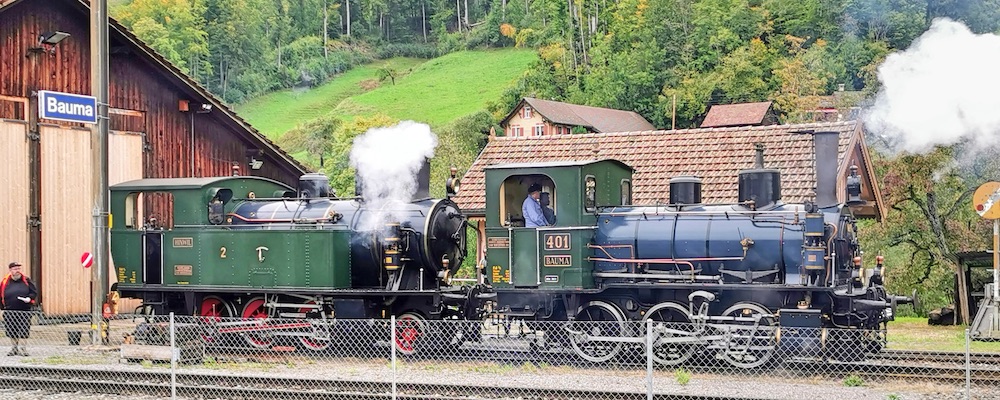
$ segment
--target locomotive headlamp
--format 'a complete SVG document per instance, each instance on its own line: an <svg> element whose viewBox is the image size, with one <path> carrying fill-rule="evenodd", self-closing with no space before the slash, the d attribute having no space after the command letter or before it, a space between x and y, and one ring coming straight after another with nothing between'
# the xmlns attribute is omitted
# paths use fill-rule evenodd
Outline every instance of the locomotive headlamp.
<svg viewBox="0 0 1000 400"><path fill-rule="evenodd" d="M446 184L446 190L449 197L455 195L459 192L460 188L460 180L457 176L458 169L454 165L450 169L450 178L447 179Z"/></svg>

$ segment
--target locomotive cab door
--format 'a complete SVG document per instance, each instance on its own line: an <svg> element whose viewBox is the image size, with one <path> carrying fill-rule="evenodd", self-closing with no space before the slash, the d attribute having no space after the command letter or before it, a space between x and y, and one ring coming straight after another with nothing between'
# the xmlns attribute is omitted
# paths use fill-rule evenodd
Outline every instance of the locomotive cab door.
<svg viewBox="0 0 1000 400"><path fill-rule="evenodd" d="M163 272L163 259L162 254L163 230L146 230L143 234L143 283L148 284L162 284Z"/></svg>

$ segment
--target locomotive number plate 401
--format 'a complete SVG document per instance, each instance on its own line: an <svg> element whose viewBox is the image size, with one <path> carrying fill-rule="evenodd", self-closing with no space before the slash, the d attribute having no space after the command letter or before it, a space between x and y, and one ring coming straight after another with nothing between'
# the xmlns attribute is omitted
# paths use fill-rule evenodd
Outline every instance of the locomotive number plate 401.
<svg viewBox="0 0 1000 400"><path fill-rule="evenodd" d="M567 232L562 234L544 234L544 249L548 251L553 250L571 250L570 240L570 236Z"/></svg>

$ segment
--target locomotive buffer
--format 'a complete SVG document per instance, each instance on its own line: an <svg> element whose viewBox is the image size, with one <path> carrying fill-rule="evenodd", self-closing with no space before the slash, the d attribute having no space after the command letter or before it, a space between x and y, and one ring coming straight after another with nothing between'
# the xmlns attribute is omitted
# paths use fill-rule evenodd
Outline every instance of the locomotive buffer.
<svg viewBox="0 0 1000 400"><path fill-rule="evenodd" d="M993 220L993 284L986 284L984 296L970 330L973 340L1000 340L1000 292L1000 252L1000 182L989 182L980 186L973 195L973 205L976 212L983 218Z"/></svg>

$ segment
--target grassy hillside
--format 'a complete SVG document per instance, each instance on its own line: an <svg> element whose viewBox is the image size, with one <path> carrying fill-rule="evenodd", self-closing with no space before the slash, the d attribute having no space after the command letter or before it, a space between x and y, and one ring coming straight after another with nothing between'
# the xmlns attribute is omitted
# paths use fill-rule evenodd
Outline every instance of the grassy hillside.
<svg viewBox="0 0 1000 400"><path fill-rule="evenodd" d="M380 60L374 63L354 68L322 85L309 89L293 89L276 92L257 98L235 107L239 115L246 119L257 129L273 140L301 123L328 113L344 100L352 96L365 93L368 86L376 85L380 69L389 68L404 73L428 60L405 58L395 58L387 60Z"/></svg>
<svg viewBox="0 0 1000 400"><path fill-rule="evenodd" d="M334 114L343 117L381 113L400 120L410 119L439 127L459 117L483 109L486 103L499 97L503 90L517 79L537 57L533 50L508 50L468 51L453 53L431 60L416 67L409 75L397 80L394 86L387 80L377 89L346 99L334 110Z"/></svg>
<svg viewBox="0 0 1000 400"><path fill-rule="evenodd" d="M286 90L266 95L236 107L238 113L272 140L296 126L312 119L329 114L347 120L362 115L383 114L399 120L411 119L439 127L457 118L482 109L520 76L536 58L535 52L531 50L504 49L500 50L458 52L430 60L395 58L355 68L320 86L306 90ZM380 72L384 68L396 72L395 85L388 79L379 82Z"/></svg>

